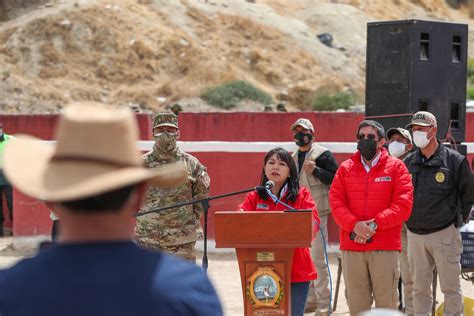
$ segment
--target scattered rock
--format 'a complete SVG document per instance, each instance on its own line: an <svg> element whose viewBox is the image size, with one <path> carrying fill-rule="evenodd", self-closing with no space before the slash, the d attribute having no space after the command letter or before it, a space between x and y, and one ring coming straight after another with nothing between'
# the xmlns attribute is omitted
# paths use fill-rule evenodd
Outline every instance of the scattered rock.
<svg viewBox="0 0 474 316"><path fill-rule="evenodd" d="M276 109L278 110L276 111L283 112L287 112L286 103L287 102L279 102L277 105Z"/></svg>
<svg viewBox="0 0 474 316"><path fill-rule="evenodd" d="M158 96L157 98L156 96L156 101L160 103L160 104L164 104L166 102L167 98L162 96Z"/></svg>
<svg viewBox="0 0 474 316"><path fill-rule="evenodd" d="M178 113L184 110L183 109L182 106L178 103L173 104L170 108L170 110L176 115L180 114Z"/></svg>
<svg viewBox="0 0 474 316"><path fill-rule="evenodd" d="M277 96L276 96L278 100L284 101L288 101L289 99L289 95L287 91L285 90L277 94Z"/></svg>
<svg viewBox="0 0 474 316"><path fill-rule="evenodd" d="M71 26L72 22L67 19L65 19L63 20L58 24L64 27L68 27Z"/></svg>

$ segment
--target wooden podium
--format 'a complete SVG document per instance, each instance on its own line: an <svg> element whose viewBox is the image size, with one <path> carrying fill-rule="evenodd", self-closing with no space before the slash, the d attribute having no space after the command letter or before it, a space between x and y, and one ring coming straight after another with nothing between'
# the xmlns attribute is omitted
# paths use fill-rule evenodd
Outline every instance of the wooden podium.
<svg viewBox="0 0 474 316"><path fill-rule="evenodd" d="M311 211L302 211L276 212L272 211L256 212L215 212L215 234L216 248L236 248L241 278L242 291L244 304L244 315L291 315L291 271L294 248L311 247L313 224Z"/></svg>

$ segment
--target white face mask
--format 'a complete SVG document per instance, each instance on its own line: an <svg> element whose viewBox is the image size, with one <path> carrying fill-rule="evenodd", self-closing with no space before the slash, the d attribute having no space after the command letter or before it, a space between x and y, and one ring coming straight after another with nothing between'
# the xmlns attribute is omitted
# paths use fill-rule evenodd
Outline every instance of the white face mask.
<svg viewBox="0 0 474 316"><path fill-rule="evenodd" d="M388 150L391 156L398 158L402 156L406 151L406 144L401 143L396 141L394 141L390 143L388 147Z"/></svg>
<svg viewBox="0 0 474 316"><path fill-rule="evenodd" d="M415 145L420 148L424 148L428 145L430 141L427 137L427 132L420 131L416 131L414 132L413 133L413 140Z"/></svg>

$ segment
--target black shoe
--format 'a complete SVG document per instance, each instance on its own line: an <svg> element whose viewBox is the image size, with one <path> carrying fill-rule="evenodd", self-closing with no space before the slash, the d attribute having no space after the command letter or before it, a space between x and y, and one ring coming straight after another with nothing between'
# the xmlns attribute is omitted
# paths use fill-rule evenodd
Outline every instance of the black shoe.
<svg viewBox="0 0 474 316"><path fill-rule="evenodd" d="M3 237L4 235L3 223L0 223L0 237Z"/></svg>

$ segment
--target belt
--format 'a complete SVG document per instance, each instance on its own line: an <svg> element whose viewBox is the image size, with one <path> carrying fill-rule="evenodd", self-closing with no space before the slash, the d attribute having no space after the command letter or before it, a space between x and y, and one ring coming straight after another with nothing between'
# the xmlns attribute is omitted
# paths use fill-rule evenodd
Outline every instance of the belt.
<svg viewBox="0 0 474 316"><path fill-rule="evenodd" d="M429 229L415 229L408 227L407 227L410 232L421 235L431 234L432 233L440 231L454 224L452 223L450 223L444 226L439 228Z"/></svg>

